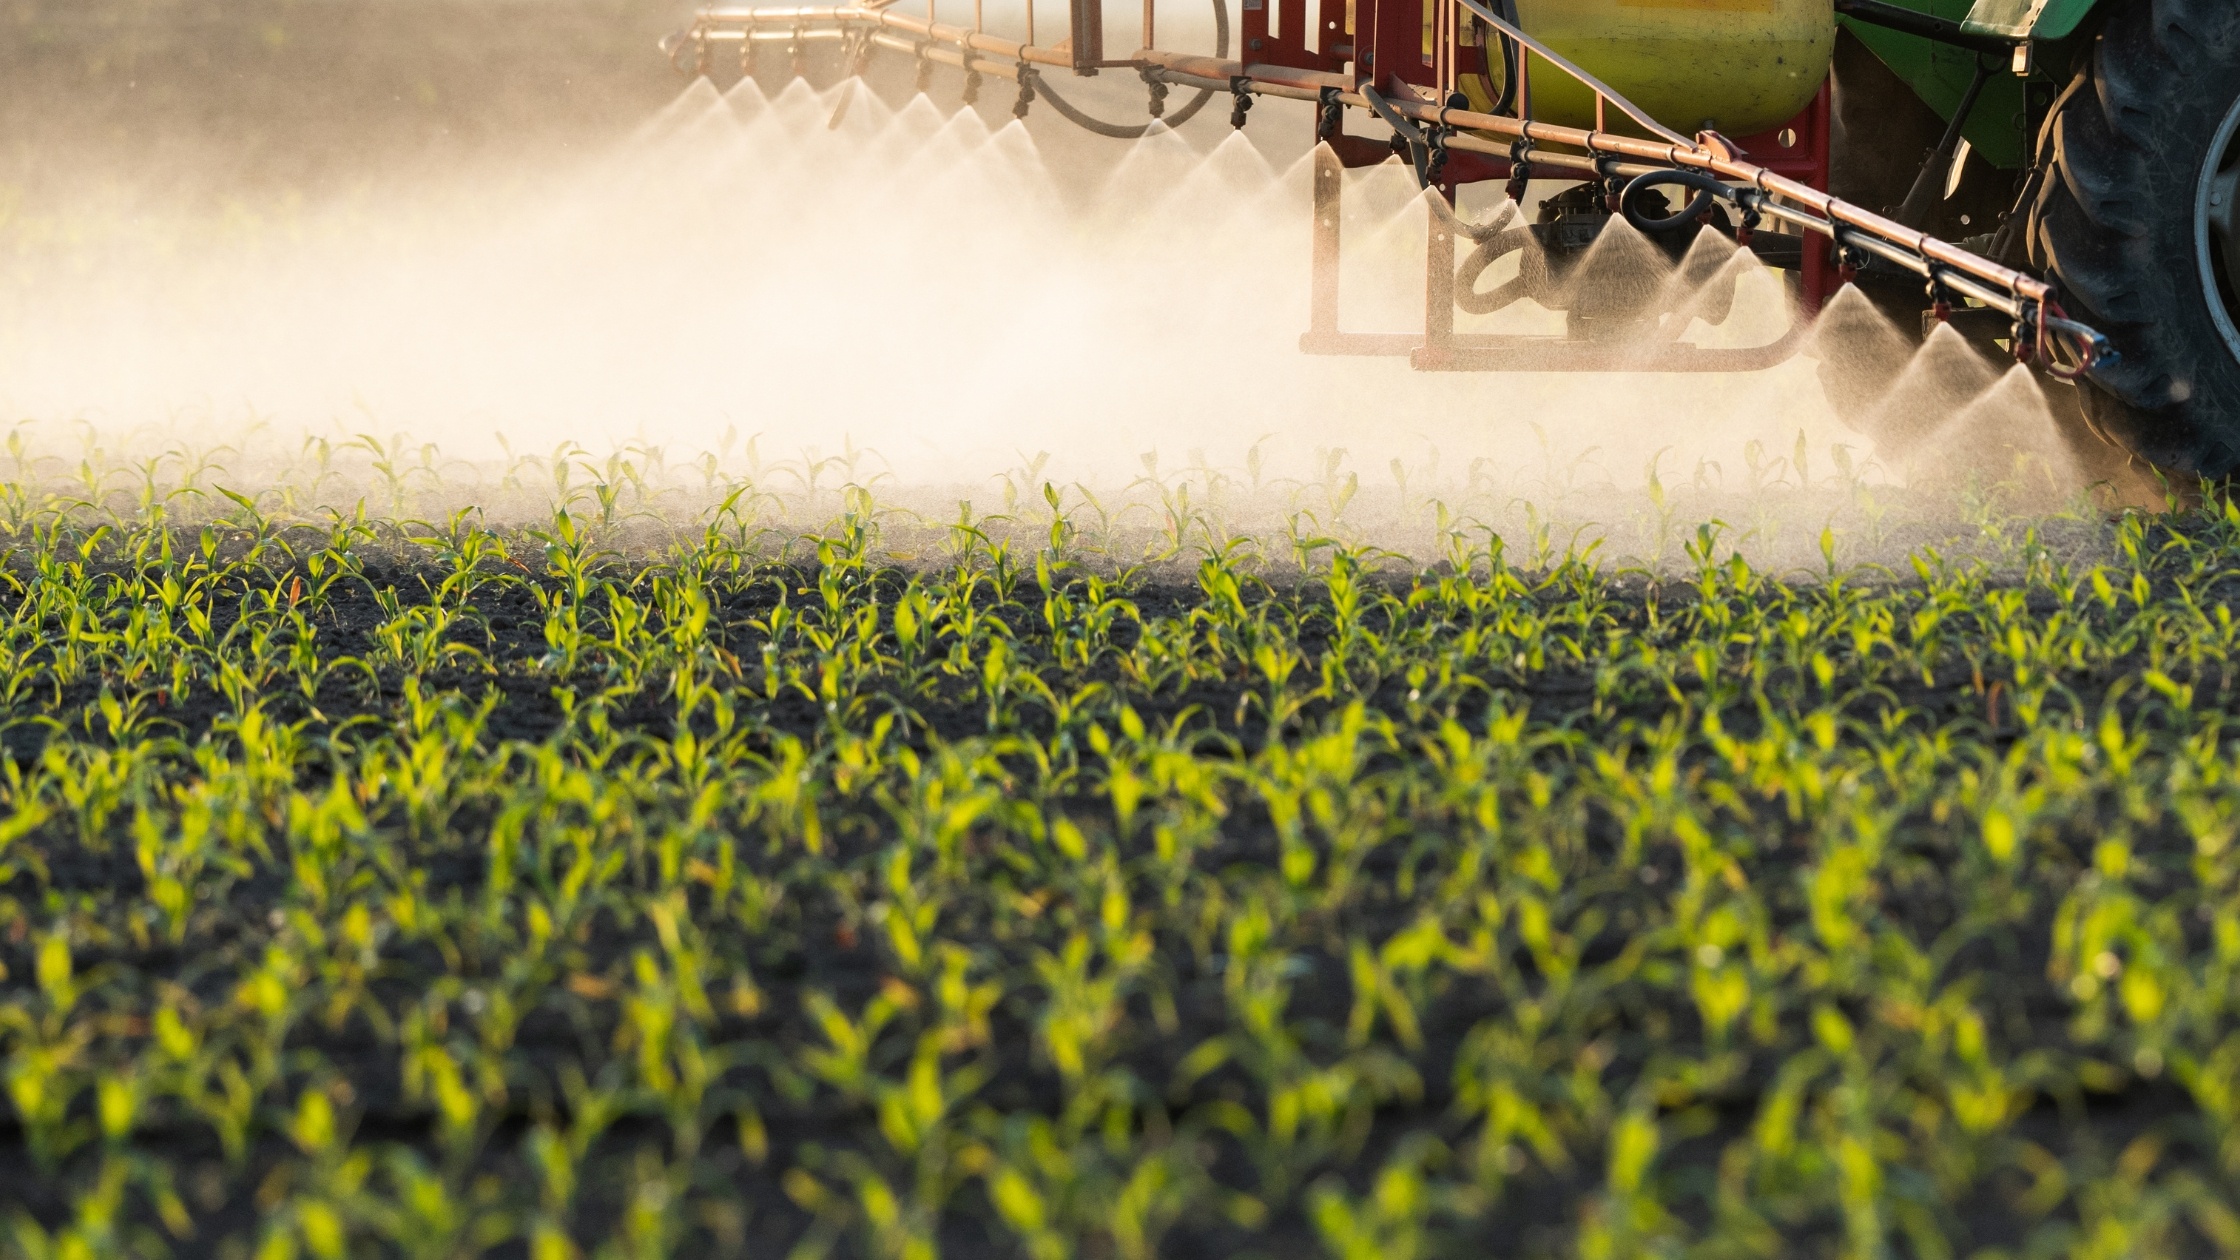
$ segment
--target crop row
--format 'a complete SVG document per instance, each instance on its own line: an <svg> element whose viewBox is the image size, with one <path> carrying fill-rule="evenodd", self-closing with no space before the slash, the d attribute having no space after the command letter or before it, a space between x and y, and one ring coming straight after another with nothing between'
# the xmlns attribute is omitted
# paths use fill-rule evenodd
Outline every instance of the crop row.
<svg viewBox="0 0 2240 1260"><path fill-rule="evenodd" d="M1513 558L1499 533L1456 528L1434 565L1303 534L1287 567L1213 540L1150 568L1090 556L1055 490L1032 538L959 524L938 561L887 561L868 495L820 531L773 537L732 505L656 556L626 550L591 504L526 529L265 517L250 501L207 524L32 513L8 534L0 647L0 1049L8 1094L0 1183L20 1188L9 1245L26 1256L530 1252L538 1257L738 1249L874 1254L1267 1254L2117 1255L2238 1250L2240 808L2230 711L2240 511L2118 520L2089 555L2021 533L1996 566L1921 549L1895 570L1846 568L1828 532L1817 573L1774 577L1704 524L1669 567L1621 571L1575 553Z"/></svg>

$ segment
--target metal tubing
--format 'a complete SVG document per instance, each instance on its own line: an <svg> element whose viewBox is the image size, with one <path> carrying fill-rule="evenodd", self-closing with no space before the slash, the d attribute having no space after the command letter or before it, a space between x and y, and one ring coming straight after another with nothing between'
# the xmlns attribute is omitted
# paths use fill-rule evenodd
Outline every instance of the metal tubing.
<svg viewBox="0 0 2240 1260"><path fill-rule="evenodd" d="M1375 103L1361 90L1370 80L1365 66L1353 75L1144 49L1125 64L1168 83L1219 91L1242 90L1285 99L1315 100L1332 87L1340 104L1446 130L1449 148L1505 158L1510 150L1487 135L1524 141L1533 163L1584 173L1632 176L1658 169L1697 169L1749 190L1755 209L1806 230L1876 254L1923 276L1934 274L1952 291L2014 313L2046 310L2054 295L2051 285L1750 162L1723 137L1706 131L1692 141L1664 127L1593 76L1524 33L1477 0L1455 0L1518 48L1520 79L1535 56L1576 79L1657 139L1557 126L1530 119L1528 103L1516 117L1456 109L1395 92ZM714 9L705 11L691 33L699 41L760 37L763 28L860 27L898 31L916 38L907 50L931 57L945 46L957 50L956 64L1014 79L1019 62L1079 69L1073 50L1044 49L1003 38L893 12L883 7L849 5L766 9ZM2046 325L2069 333L2071 327L2049 313ZM1156 34L1147 0L1146 43ZM1598 168L1597 159L1629 159ZM770 37L794 38L790 28Z"/></svg>
<svg viewBox="0 0 2240 1260"><path fill-rule="evenodd" d="M1660 145L1602 132L1592 132L1459 110L1444 111L1448 125L1518 137L1539 144L1559 145L1612 155L1643 158L1669 166L1703 170L1804 207L1819 216L1820 221L1805 224L1828 236L1836 225L1854 227L1909 249L1926 259L1973 276L2037 302L2051 295L2050 286L2022 273L1981 258L1886 217L1843 202L1826 193L1747 162L1719 157L1709 145ZM1399 114L1424 122L1438 122L1440 109L1393 98L1386 103Z"/></svg>
<svg viewBox="0 0 2240 1260"><path fill-rule="evenodd" d="M871 37L873 43L897 52L922 56L927 60L987 76L1016 82L1019 74L1017 63L994 60L939 45L921 45L881 31Z"/></svg>
<svg viewBox="0 0 2240 1260"><path fill-rule="evenodd" d="M1214 78L1171 70L1152 70L1153 74L1161 81L1173 86L1217 91L1226 93L1233 90L1234 79ZM1316 91L1277 84L1263 84L1254 82L1247 89L1256 95L1278 98L1317 102L1320 98Z"/></svg>
<svg viewBox="0 0 2240 1260"><path fill-rule="evenodd" d="M1535 145L1556 145L1615 156L1642 158L1665 166L1703 170L1803 207L1815 215L1791 220L1823 235L1834 236L1838 226L1855 228L1888 241L1929 261L1976 278L2031 302L2042 302L2051 296L2051 286L2030 276L1979 257L1953 245L1748 162L1720 155L1726 144L1660 144L1605 132L1592 132L1533 121L1442 108L1402 98L1387 98L1385 104L1394 112L1418 122L1439 123L1471 131L1488 131L1527 140ZM1357 93L1341 93L1340 100L1349 105L1369 109L1368 100ZM1454 146L1465 137L1455 136L1449 143Z"/></svg>
<svg viewBox="0 0 2240 1260"><path fill-rule="evenodd" d="M884 10L841 9L771 9L711 12L702 20L731 23L743 28L817 21L829 22L839 26L864 25L901 31L933 43L953 45L1015 62L1021 61L1061 68L1075 67L1071 53L1005 39L962 27ZM745 37L727 32L719 26L704 30L702 38L719 39ZM810 38L836 38L840 32L835 30L829 33L811 30L803 33Z"/></svg>
<svg viewBox="0 0 2240 1260"><path fill-rule="evenodd" d="M1612 98L1627 113L1671 142L1661 143L1605 132L1580 130L1535 121L1452 109L1399 97L1386 99L1387 108L1418 123L1440 123L1464 131L1484 131L1526 140L1549 162L1559 156L1544 149L1550 145L1706 171L1802 206L1819 217L1795 221L1827 236L1843 225L1889 240L1923 257L2038 302L2050 295L2050 287L2039 281L1739 159L1718 137L1707 135L1694 144L1644 118L1621 97L1472 0L1460 2L1519 44L1521 50L1542 57ZM785 9L713 10L703 15L701 34L714 35L713 25L727 22L745 26L824 20L846 24L874 24L901 30L932 42L956 44L1011 60L1070 67L1067 55L886 11L849 7L806 7ZM1228 90L1240 76L1256 94L1314 100L1322 86L1355 86L1349 76L1146 49L1132 63L1188 86ZM1448 143L1480 152L1499 151L1458 133ZM1352 90L1339 92L1342 104L1370 110L1368 98Z"/></svg>
<svg viewBox="0 0 2240 1260"><path fill-rule="evenodd" d="M1941 282L1955 292L1979 302L1988 307L2000 310L2011 317L2019 317L2021 305L2012 295L2001 293L1965 275L1944 275Z"/></svg>
<svg viewBox="0 0 2240 1260"><path fill-rule="evenodd" d="M1703 170L1799 206L1818 217L1791 220L1819 234L1834 236L1838 227L1851 227L2030 302L2050 299L2051 287L2037 280L1743 160L1721 138L1708 134L1691 143L1648 120L1668 144L1599 131L1585 131L1529 120L1452 109L1395 96L1384 101L1388 109L1413 121L1520 138L1540 149L1555 145L1607 156L1636 158L1665 166ZM957 44L1007 60L1071 67L1069 55L883 11L854 8L804 8L779 10L711 11L702 24L724 22L750 26L815 20L887 26L939 43ZM1240 76L1255 94L1312 100L1322 87L1346 83L1346 76L1146 50L1135 59L1141 66L1192 86L1228 90ZM1572 73L1576 68L1482 7L1476 0L1460 2L1518 43L1520 48ZM1342 104L1370 110L1369 100L1357 91L1341 91ZM1611 92L1612 101L1641 123L1639 112ZM1581 71L1582 80L1599 91L1609 91Z"/></svg>
<svg viewBox="0 0 2240 1260"><path fill-rule="evenodd" d="M1844 244L1882 258L1925 279L1935 277L1938 283L1958 294L1970 298L2010 316L2019 318L2024 303L2016 295L2001 291L1964 274L1930 265L1883 241L1848 233L1838 238Z"/></svg>
<svg viewBox="0 0 2240 1260"><path fill-rule="evenodd" d="M812 28L796 32L789 29L746 31L714 34L709 37L709 42L787 42L797 39L805 41L815 40L820 41L844 39L848 33L844 29L824 28Z"/></svg>
<svg viewBox="0 0 2240 1260"><path fill-rule="evenodd" d="M1863 250L1924 278L1930 274L1931 266L1918 255L1873 237L1846 233L1834 237L1840 244ZM1792 220L1808 226L1819 226L1802 217Z"/></svg>
<svg viewBox="0 0 2240 1260"><path fill-rule="evenodd" d="M1609 175L1627 179L1673 169L1668 166L1621 162L1527 146L1522 154L1530 164L1537 167L1554 167L1593 176ZM1448 148L1507 159L1513 155L1512 146L1462 132L1450 136L1446 142Z"/></svg>

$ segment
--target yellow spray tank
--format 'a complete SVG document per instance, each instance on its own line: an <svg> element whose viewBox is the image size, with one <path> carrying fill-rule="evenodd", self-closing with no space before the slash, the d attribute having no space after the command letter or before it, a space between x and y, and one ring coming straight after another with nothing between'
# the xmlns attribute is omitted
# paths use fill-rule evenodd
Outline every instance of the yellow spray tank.
<svg viewBox="0 0 2240 1260"><path fill-rule="evenodd" d="M1833 0L1513 0L1520 28L1601 80L1661 122L1684 135L1711 129L1736 138L1765 131L1789 121L1810 103L1829 73L1836 32ZM1585 129L1596 125L1593 93L1536 57L1526 75L1535 118ZM1464 84L1475 106L1484 109L1501 94L1504 74L1497 57L1486 80ZM1626 126L1621 115L1608 119L1613 130Z"/></svg>

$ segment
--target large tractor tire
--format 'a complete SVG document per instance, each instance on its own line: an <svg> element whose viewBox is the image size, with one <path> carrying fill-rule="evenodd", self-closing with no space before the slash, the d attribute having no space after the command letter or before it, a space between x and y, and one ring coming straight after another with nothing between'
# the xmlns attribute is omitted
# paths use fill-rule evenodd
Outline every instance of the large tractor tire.
<svg viewBox="0 0 2240 1260"><path fill-rule="evenodd" d="M2240 4L2232 0L2121 0L2049 121L2040 158L2051 165L2030 214L2030 260L2058 285L2068 313L2108 334L2121 359L2093 373L2079 397L2087 421L2103 436L2166 471L2223 481L2240 472L2240 206L2240 20Z"/></svg>

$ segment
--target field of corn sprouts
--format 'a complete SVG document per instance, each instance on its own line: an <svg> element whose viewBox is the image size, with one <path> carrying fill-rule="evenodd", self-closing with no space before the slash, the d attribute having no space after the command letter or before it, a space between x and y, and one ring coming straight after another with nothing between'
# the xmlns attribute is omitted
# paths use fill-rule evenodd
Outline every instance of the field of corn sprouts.
<svg viewBox="0 0 2240 1260"><path fill-rule="evenodd" d="M360 439L248 476L208 456L16 458L0 494L0 1188L0 1249L33 1260L117 1256L1309 1256L2142 1256L2240 1252L2240 727L2231 713L2240 510L2022 515L2016 487L1924 505L1799 451L1752 465L1746 494L1697 483L1606 500L1600 528L1548 508L1576 489L1393 474L1368 491L1334 453L1307 479L1157 469L1103 498L1022 464L990 505L912 506L846 456L736 469L663 465L658 452L518 458L475 485L429 450Z"/></svg>

